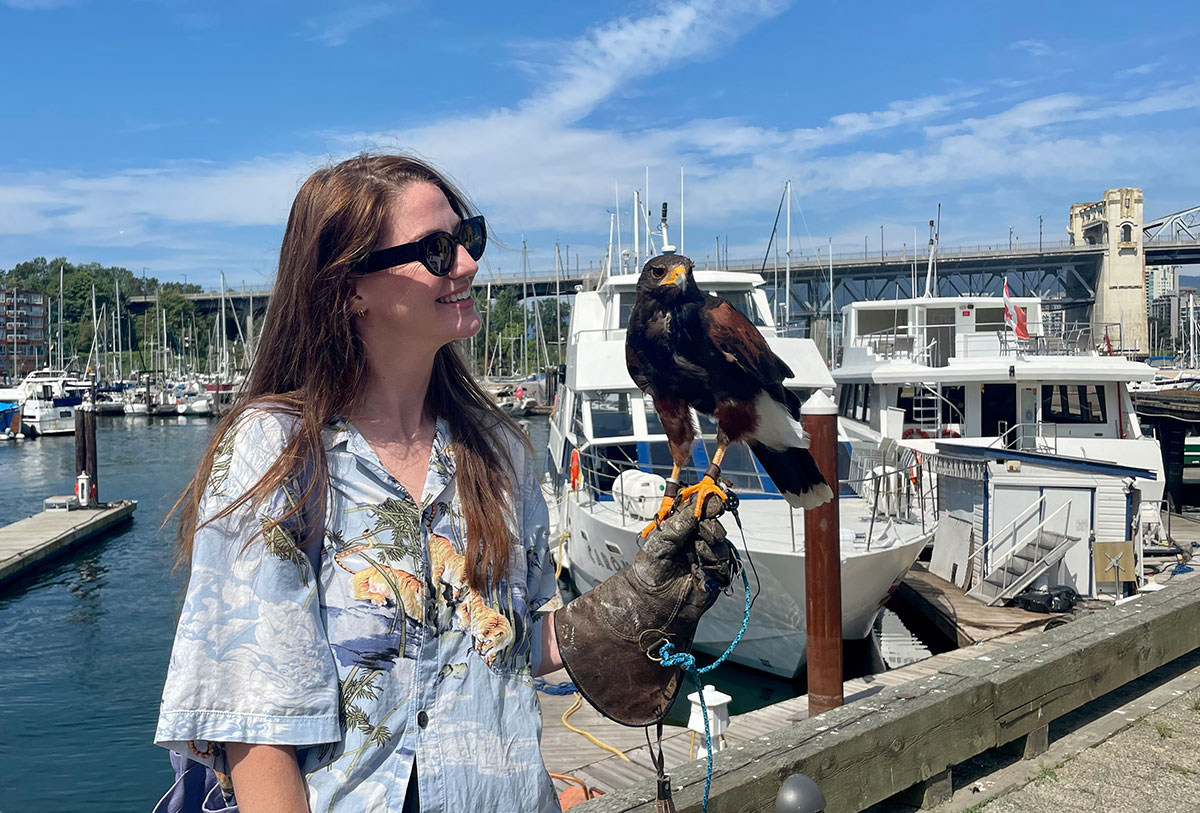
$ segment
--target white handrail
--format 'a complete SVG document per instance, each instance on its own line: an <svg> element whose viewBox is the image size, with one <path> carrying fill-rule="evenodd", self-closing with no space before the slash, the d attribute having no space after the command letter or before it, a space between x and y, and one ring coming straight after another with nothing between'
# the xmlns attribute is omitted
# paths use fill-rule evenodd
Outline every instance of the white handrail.
<svg viewBox="0 0 1200 813"><path fill-rule="evenodd" d="M1046 525L1064 509L1071 507L1070 501L1064 503L1010 549L990 568L988 575L997 571L1018 551L1023 549L1032 537L1040 534ZM1010 586L1007 581L1002 589L1006 589ZM1063 534L1069 539L1069 535Z"/></svg>
<svg viewBox="0 0 1200 813"><path fill-rule="evenodd" d="M968 557L967 562L971 562L975 557L986 551L992 550L1000 544L1002 537L1007 535L1010 530L1015 531L1018 524L1028 518L1033 508L1040 510L1044 507L1045 499L1043 495L1021 512L1000 532L991 536L988 543L982 546Z"/></svg>

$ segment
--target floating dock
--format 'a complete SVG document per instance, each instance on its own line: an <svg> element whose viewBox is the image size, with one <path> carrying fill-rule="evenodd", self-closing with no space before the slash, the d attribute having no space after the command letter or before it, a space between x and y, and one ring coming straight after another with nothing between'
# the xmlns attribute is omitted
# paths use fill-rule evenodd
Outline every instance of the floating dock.
<svg viewBox="0 0 1200 813"><path fill-rule="evenodd" d="M55 556L92 539L129 520L137 506L137 500L121 500L90 508L82 508L75 510L48 510L0 528L0 583L4 583Z"/></svg>

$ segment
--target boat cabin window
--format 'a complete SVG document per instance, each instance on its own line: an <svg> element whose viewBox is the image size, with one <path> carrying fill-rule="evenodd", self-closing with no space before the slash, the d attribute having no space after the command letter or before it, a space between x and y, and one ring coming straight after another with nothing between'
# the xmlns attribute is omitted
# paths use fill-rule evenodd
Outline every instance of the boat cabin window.
<svg viewBox="0 0 1200 813"><path fill-rule="evenodd" d="M623 392L607 392L602 397L589 400L592 425L592 434L593 438L620 437L634 435L633 423L628 394Z"/></svg>
<svg viewBox="0 0 1200 813"><path fill-rule="evenodd" d="M1072 424L1070 423L1102 424L1107 422L1104 385L1042 385L1042 418L1044 422Z"/></svg>
<svg viewBox="0 0 1200 813"><path fill-rule="evenodd" d="M842 386L839 398L839 414L844 417L863 422L869 422L871 418L871 409L870 404L871 384L848 384Z"/></svg>
<svg viewBox="0 0 1200 813"><path fill-rule="evenodd" d="M581 393L574 398L574 405L572 425L576 438L581 439L586 437L583 421L583 406L584 400Z"/></svg>
<svg viewBox="0 0 1200 813"><path fill-rule="evenodd" d="M618 301L619 317L618 328L623 329L627 328L630 316L635 300L635 294L632 292L620 294Z"/></svg>

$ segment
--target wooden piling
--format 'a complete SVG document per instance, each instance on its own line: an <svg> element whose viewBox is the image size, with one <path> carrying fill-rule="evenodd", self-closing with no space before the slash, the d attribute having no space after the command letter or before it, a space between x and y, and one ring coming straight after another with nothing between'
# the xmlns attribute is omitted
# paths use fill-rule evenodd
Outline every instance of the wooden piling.
<svg viewBox="0 0 1200 813"><path fill-rule="evenodd" d="M809 450L826 481L833 490L833 498L819 507L806 509L804 513L805 544L807 681L810 717L843 705L840 535L837 456L837 406L826 394L819 390L801 408L803 424L810 437Z"/></svg>

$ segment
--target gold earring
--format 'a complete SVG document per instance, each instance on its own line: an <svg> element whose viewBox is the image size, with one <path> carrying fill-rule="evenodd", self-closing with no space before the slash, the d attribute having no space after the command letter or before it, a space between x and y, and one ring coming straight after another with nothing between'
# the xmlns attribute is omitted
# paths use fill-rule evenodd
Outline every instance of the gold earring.
<svg viewBox="0 0 1200 813"><path fill-rule="evenodd" d="M353 311L353 315L360 318L366 315L366 308L360 308Z"/></svg>

